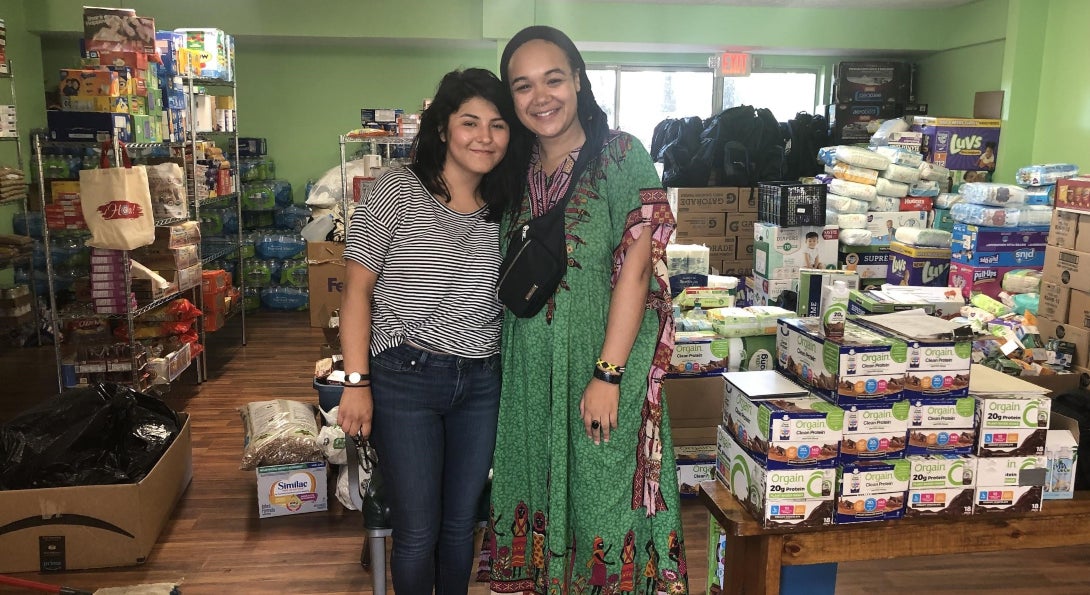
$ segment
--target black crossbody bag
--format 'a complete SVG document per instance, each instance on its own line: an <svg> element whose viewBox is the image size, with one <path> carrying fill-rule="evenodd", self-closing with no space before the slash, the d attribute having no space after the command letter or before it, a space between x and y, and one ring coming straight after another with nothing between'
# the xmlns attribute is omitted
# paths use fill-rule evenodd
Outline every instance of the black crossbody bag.
<svg viewBox="0 0 1090 595"><path fill-rule="evenodd" d="M602 147L601 139L592 140L589 134L573 169L571 182L563 198L543 215L531 219L519 227L512 236L504 259L500 267L496 291L498 299L517 317L530 318L536 315L555 292L567 269L567 255L564 225L566 207L581 176L591 159L597 159Z"/></svg>

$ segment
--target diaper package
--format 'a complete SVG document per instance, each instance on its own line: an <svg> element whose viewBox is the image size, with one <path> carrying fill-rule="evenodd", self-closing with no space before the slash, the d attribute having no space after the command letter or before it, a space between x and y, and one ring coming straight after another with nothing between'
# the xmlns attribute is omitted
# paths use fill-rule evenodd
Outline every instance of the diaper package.
<svg viewBox="0 0 1090 595"><path fill-rule="evenodd" d="M843 214L838 214L837 224L839 228L843 230L848 229L863 229L867 228L868 218L866 214L848 213Z"/></svg>
<svg viewBox="0 0 1090 595"><path fill-rule="evenodd" d="M908 196L919 197L937 197L940 193L940 187L939 182L935 181L921 180L909 186Z"/></svg>
<svg viewBox="0 0 1090 595"><path fill-rule="evenodd" d="M901 197L894 198L894 197L879 195L875 201L870 204L870 210L877 212L893 212L900 211L901 203Z"/></svg>
<svg viewBox="0 0 1090 595"><path fill-rule="evenodd" d="M1075 164L1061 163L1054 164L1033 165L1021 168L1016 172L1016 182L1024 186L1039 186L1054 185L1058 180L1077 176L1080 168Z"/></svg>
<svg viewBox="0 0 1090 595"><path fill-rule="evenodd" d="M896 164L911 167L919 167L923 161L923 157L920 153L901 148L884 146L882 147L876 147L874 150L878 153L888 158L892 164Z"/></svg>
<svg viewBox="0 0 1090 595"><path fill-rule="evenodd" d="M830 192L826 197L826 204L828 208L841 214L862 213L866 213L869 208L869 203L862 200L858 200Z"/></svg>
<svg viewBox="0 0 1090 595"><path fill-rule="evenodd" d="M839 239L841 244L851 246L866 246L870 245L873 237L872 232L867 229L841 229Z"/></svg>
<svg viewBox="0 0 1090 595"><path fill-rule="evenodd" d="M881 176L894 181L909 184L914 184L920 180L920 173L918 169L911 167L895 164L890 164L883 172Z"/></svg>
<svg viewBox="0 0 1090 595"><path fill-rule="evenodd" d="M1003 291L1013 294L1034 293L1038 293L1042 277L1042 271L1031 269L1017 269L1004 274L1001 284Z"/></svg>
<svg viewBox="0 0 1090 595"><path fill-rule="evenodd" d="M893 181L879 176L876 182L876 192L878 196L887 197L900 198L908 195L909 185L904 183Z"/></svg>
<svg viewBox="0 0 1090 595"><path fill-rule="evenodd" d="M873 186L876 182L878 178L878 171L876 170L858 167L839 162L826 171L838 179Z"/></svg>
<svg viewBox="0 0 1090 595"><path fill-rule="evenodd" d="M858 183L840 179L833 179L829 184L828 193L868 202L873 202L877 197L877 192L875 186Z"/></svg>
<svg viewBox="0 0 1090 595"><path fill-rule="evenodd" d="M960 194L954 193L940 193L935 199L934 204L935 208L944 209L949 209L956 203L961 202L962 198Z"/></svg>
<svg viewBox="0 0 1090 595"><path fill-rule="evenodd" d="M951 216L955 221L968 224L995 227L1041 226L1050 224L1052 208L1045 206L1027 206L1003 208L963 202L954 205L951 209Z"/></svg>
<svg viewBox="0 0 1090 595"><path fill-rule="evenodd" d="M882 122L872 136L870 140L871 145L879 146L887 144L889 136L895 133L906 132L910 129L910 125L902 118L892 118Z"/></svg>
<svg viewBox="0 0 1090 595"><path fill-rule="evenodd" d="M1025 189L1026 192L1025 205L1054 205L1055 185L1045 185L1043 186L1032 186Z"/></svg>
<svg viewBox="0 0 1090 595"><path fill-rule="evenodd" d="M923 180L943 182L950 178L950 170L943 166L926 162L919 163L918 169Z"/></svg>
<svg viewBox="0 0 1090 595"><path fill-rule="evenodd" d="M959 191L964 201L980 205L1003 206L1016 206L1024 203L1026 193L1024 189L1015 185L984 182L971 182L960 185Z"/></svg>
<svg viewBox="0 0 1090 595"><path fill-rule="evenodd" d="M837 211L827 208L826 211L826 225L838 225L839 218L839 214Z"/></svg>
<svg viewBox="0 0 1090 595"><path fill-rule="evenodd" d="M838 161L849 165L881 171L887 168L889 164L889 158L865 148L843 145L820 148L818 153L819 159L828 165L835 166Z"/></svg>
<svg viewBox="0 0 1090 595"><path fill-rule="evenodd" d="M895 241L914 246L945 248L950 248L952 240L952 234L944 230L924 228L901 227L896 230L895 235Z"/></svg>

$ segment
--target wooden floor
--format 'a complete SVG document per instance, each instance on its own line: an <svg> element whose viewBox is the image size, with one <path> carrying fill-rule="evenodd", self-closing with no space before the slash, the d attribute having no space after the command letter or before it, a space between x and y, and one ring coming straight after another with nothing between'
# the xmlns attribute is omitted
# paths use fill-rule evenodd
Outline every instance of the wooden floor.
<svg viewBox="0 0 1090 595"><path fill-rule="evenodd" d="M155 582L180 582L184 595L234 593L370 593L370 576L358 563L363 533L359 513L343 510L333 497L330 512L258 520L254 473L238 470L243 434L236 408L250 401L281 397L317 403L309 378L323 342L321 331L309 328L306 313L263 313L248 318L248 346L238 346L239 321L233 321L210 340L209 380L201 385L190 384L173 390L167 397L168 404L192 416L194 478L147 562L142 566L47 575L26 572L17 577L90 590ZM924 558L840 565L837 594L906 593L952 594L1001 592L1005 595L1090 593L1090 548ZM36 401L57 391L52 347L0 351L0 422ZM709 519L696 500L686 500L683 507L691 589L696 594L706 590L705 553ZM475 595L489 592L483 584L474 584L469 591ZM21 592L0 586L0 593Z"/></svg>

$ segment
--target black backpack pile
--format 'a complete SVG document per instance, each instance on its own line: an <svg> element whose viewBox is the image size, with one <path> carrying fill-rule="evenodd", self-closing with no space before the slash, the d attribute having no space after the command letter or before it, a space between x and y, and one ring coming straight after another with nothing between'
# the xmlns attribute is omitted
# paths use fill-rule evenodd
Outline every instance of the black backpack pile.
<svg viewBox="0 0 1090 595"><path fill-rule="evenodd" d="M828 134L824 127L824 118L801 113L792 121L781 125L769 109L742 105L727 109L704 121L694 117L664 120L657 125L653 133L651 153L653 159L664 164L663 187L755 186L762 181L792 179L821 172L816 156L818 148L827 145Z"/></svg>

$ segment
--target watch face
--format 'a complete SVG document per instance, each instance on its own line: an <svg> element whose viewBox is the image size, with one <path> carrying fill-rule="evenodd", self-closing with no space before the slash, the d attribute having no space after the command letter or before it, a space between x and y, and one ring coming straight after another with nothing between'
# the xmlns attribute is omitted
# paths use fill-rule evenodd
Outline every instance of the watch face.
<svg viewBox="0 0 1090 595"><path fill-rule="evenodd" d="M362 378L361 373L357 372L353 372L347 375L347 380L349 384L356 384L360 382Z"/></svg>

